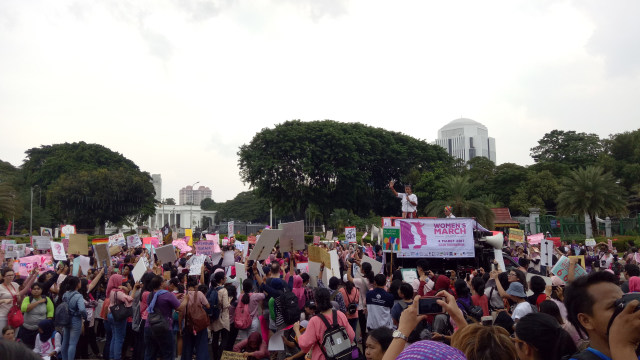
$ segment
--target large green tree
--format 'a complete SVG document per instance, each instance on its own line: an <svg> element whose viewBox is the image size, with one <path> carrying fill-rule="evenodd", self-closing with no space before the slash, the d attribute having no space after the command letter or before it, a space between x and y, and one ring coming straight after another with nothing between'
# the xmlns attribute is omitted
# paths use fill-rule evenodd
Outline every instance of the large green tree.
<svg viewBox="0 0 640 360"><path fill-rule="evenodd" d="M572 168L583 166L596 164L600 155L603 150L602 142L597 134L579 133L572 131L554 130L546 134L538 142L538 146L531 148L531 155L535 162L551 162L560 163L568 165Z"/></svg>
<svg viewBox="0 0 640 360"><path fill-rule="evenodd" d="M558 213L561 215L569 215L576 214L580 216L587 213L591 222L592 228L595 232L597 228L596 220L596 216L603 217L613 215L621 215L626 213L626 202L624 198L624 189L616 183L616 179L609 173L605 173L601 167L593 166L573 170L569 176L563 179L561 189L557 199L558 207Z"/></svg>
<svg viewBox="0 0 640 360"><path fill-rule="evenodd" d="M234 199L221 203L217 203L210 209L218 211L217 218L224 220L231 220L253 222L264 222L268 220L269 216L269 203L264 199L257 197L254 191L246 191L238 194Z"/></svg>
<svg viewBox="0 0 640 360"><path fill-rule="evenodd" d="M295 218L302 219L310 204L316 205L326 223L332 210L336 208L351 209L356 215L367 215L371 209L376 213L394 215L399 212L399 204L387 187L389 180L396 179L403 184L408 182L409 174L415 169L418 173L434 170L434 164L451 165L453 160L441 147L398 133L357 123L342 123L330 120L305 122L295 120L280 124L272 129L264 129L255 135L251 142L242 146L238 152L241 179L255 189L258 196L270 202L280 210L294 214ZM420 177L410 176L415 179Z"/></svg>
<svg viewBox="0 0 640 360"><path fill-rule="evenodd" d="M50 145L26 150L27 157L21 168L26 187L37 186L46 194L46 207L55 221L74 223L77 227L86 231L99 227L104 231L104 223L108 221L117 225L128 223L140 223L147 217L155 212L155 193L149 173L140 171L137 165L117 152L112 151L101 145L81 142Z"/></svg>
<svg viewBox="0 0 640 360"><path fill-rule="evenodd" d="M524 167L513 163L504 163L496 167L494 176L489 183L490 193L494 195L498 203L502 206L510 206L510 199L512 195L514 195L521 186L533 173Z"/></svg>
<svg viewBox="0 0 640 360"><path fill-rule="evenodd" d="M493 227L495 214L489 207L474 197L474 189L472 184L468 175L461 176L459 175L453 175L444 179L441 185L445 194L443 198L432 201L426 206L425 211L427 215L436 217L443 216L443 210L445 206L453 206L453 212L456 216L469 217L474 217L482 225L490 229Z"/></svg>
<svg viewBox="0 0 640 360"><path fill-rule="evenodd" d="M520 183L510 200L510 209L513 215L527 215L530 208L539 208L542 212L551 211L555 211L556 207L556 201L560 188L557 178L550 171L544 170L536 174L532 174L524 182Z"/></svg>

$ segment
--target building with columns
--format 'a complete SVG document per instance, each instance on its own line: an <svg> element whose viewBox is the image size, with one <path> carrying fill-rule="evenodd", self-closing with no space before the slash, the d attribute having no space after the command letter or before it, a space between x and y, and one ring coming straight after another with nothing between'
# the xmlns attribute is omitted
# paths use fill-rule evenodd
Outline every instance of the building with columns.
<svg viewBox="0 0 640 360"><path fill-rule="evenodd" d="M172 229L183 228L181 229L202 227L202 218L205 217L209 218L211 224L213 224L217 211L202 210L199 205L192 206L190 205L156 205L156 214L150 217L146 225L153 229L159 229L168 223ZM191 218L191 225L189 224Z"/></svg>

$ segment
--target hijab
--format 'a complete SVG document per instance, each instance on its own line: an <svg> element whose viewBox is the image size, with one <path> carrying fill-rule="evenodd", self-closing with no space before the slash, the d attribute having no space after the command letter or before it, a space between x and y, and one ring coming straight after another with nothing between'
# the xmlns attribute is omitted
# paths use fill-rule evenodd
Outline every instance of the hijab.
<svg viewBox="0 0 640 360"><path fill-rule="evenodd" d="M298 275L294 275L293 278L293 287L292 291L298 298L298 305L300 309L303 309L306 301L305 292L304 288L303 287L303 282L302 277Z"/></svg>
<svg viewBox="0 0 640 360"><path fill-rule="evenodd" d="M425 295L430 296L434 296L439 292L442 290L448 290L450 287L450 279L447 277L443 275L438 275L435 282L434 288Z"/></svg>
<svg viewBox="0 0 640 360"><path fill-rule="evenodd" d="M640 277L636 276L633 276L629 278L629 292L640 292Z"/></svg>
<svg viewBox="0 0 640 360"><path fill-rule="evenodd" d="M106 292L106 296L109 297L112 291L113 290L117 290L122 284L122 279L123 279L122 275L117 274L113 274L109 279L107 286Z"/></svg>
<svg viewBox="0 0 640 360"><path fill-rule="evenodd" d="M52 336L55 330L55 326L53 320L50 320L46 319L48 320L43 320L38 323L38 328L42 329L42 333L40 335L40 341L44 343L45 342L49 340Z"/></svg>
<svg viewBox="0 0 640 360"><path fill-rule="evenodd" d="M245 350L245 352L254 352L259 350L261 346L262 342L262 337L260 333L258 332L254 332L249 335L247 343Z"/></svg>
<svg viewBox="0 0 640 360"><path fill-rule="evenodd" d="M465 355L459 350L443 343L429 340L423 340L412 344L407 347L401 352L397 358L397 360L412 360L416 359L433 360L466 360Z"/></svg>

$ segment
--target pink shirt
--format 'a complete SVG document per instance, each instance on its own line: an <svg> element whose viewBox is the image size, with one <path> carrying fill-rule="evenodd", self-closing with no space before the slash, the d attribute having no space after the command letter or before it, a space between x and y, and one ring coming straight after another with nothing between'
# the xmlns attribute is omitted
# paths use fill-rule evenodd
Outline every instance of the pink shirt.
<svg viewBox="0 0 640 360"><path fill-rule="evenodd" d="M326 327L323 321L318 316L325 316L321 314L311 318L305 332L299 337L298 342L300 347L304 352L312 351L312 360L320 360L325 358L321 350L318 345L318 342L322 340ZM354 330L351 327L345 315L341 312L337 311L338 324L342 326L346 329L349 338L353 343L355 336ZM333 324L333 316L328 314L325 318L329 324Z"/></svg>

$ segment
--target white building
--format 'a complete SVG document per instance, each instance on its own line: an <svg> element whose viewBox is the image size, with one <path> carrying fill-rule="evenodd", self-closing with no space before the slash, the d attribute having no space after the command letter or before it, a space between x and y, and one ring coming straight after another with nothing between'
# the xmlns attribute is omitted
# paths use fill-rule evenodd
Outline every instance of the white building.
<svg viewBox="0 0 640 360"><path fill-rule="evenodd" d="M449 154L465 161L465 162L475 157L480 156L487 158L495 163L496 161L496 154L495 139L488 136L488 130L486 126L476 121L465 118L461 118L452 121L443 127L438 132L438 138L432 143L441 146L446 149Z"/></svg>
<svg viewBox="0 0 640 360"><path fill-rule="evenodd" d="M213 224L217 211L202 210L199 205L156 205L156 214L149 219L145 225L149 226L152 229L158 229L162 227L167 223L173 228L191 228L202 227L202 218L205 217L209 218L209 224Z"/></svg>
<svg viewBox="0 0 640 360"><path fill-rule="evenodd" d="M193 204L199 206L202 200L206 198L212 199L212 192L210 188L204 186L200 186L195 190L190 184L179 191L179 205Z"/></svg>

